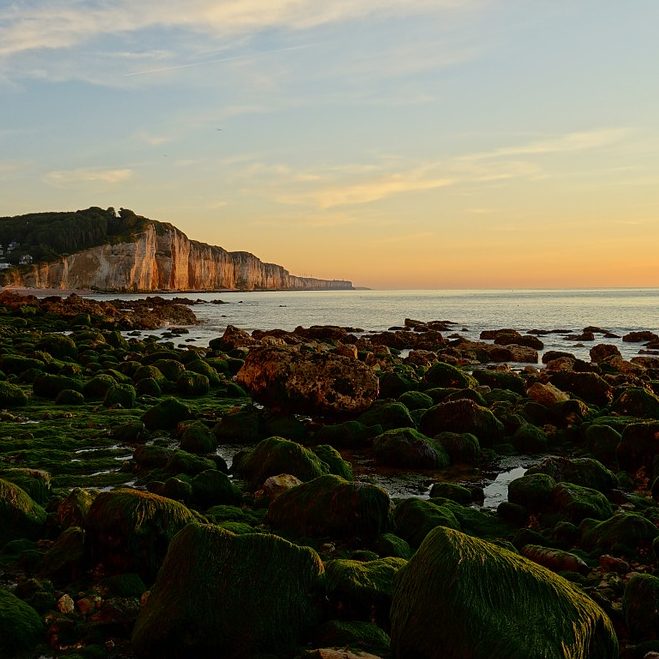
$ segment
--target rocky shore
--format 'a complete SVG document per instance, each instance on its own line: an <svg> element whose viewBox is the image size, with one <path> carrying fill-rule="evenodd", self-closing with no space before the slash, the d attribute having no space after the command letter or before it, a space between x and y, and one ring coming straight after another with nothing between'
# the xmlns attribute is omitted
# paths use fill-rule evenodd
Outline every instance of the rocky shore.
<svg viewBox="0 0 659 659"><path fill-rule="evenodd" d="M36 298L0 293L0 657L147 658L495 659L499 658L656 659L659 653L659 357L654 356L659 337L644 331L623 338L639 345L639 356L624 360L602 328L584 328L581 340L593 341L588 362L566 352L543 352L542 336L506 328L484 332L479 341L451 338L453 323L408 321L378 334L333 325L248 333L230 326L207 347L187 345L183 338L196 319L187 299L98 302L76 296ZM508 484L505 500L494 509L483 505L485 490L504 458L534 465ZM415 480L419 496L401 496L383 486L382 476ZM132 336L119 330L152 329L168 326L168 337Z"/></svg>

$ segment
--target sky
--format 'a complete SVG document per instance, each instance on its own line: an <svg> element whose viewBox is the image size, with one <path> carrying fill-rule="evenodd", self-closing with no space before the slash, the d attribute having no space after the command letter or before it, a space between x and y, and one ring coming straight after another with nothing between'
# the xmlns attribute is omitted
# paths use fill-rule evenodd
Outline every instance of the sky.
<svg viewBox="0 0 659 659"><path fill-rule="evenodd" d="M356 285L382 289L659 287L659 38L659 1L647 0L195 0L0 0L0 215L111 206L175 224L192 239L251 252L298 275L350 279Z"/></svg>

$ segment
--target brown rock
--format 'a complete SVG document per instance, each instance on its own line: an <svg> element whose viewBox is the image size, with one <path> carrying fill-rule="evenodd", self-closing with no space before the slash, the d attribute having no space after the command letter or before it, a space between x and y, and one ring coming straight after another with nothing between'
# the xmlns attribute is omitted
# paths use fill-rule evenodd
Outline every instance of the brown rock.
<svg viewBox="0 0 659 659"><path fill-rule="evenodd" d="M552 384L545 384L537 382L527 389L527 396L536 402L546 406L550 406L556 403L560 403L569 399L569 395L562 391Z"/></svg>
<svg viewBox="0 0 659 659"><path fill-rule="evenodd" d="M273 501L284 492L303 483L302 481L292 474L280 474L266 479L262 486L263 487L254 494L257 499L265 499L269 501Z"/></svg>
<svg viewBox="0 0 659 659"><path fill-rule="evenodd" d="M370 407L377 397L379 388L378 378L368 366L352 358L326 352L312 351L306 352L296 347L279 348L258 347L250 350L237 376L238 383L247 388L255 399L276 409L321 414L359 413Z"/></svg>
<svg viewBox="0 0 659 659"><path fill-rule="evenodd" d="M603 361L613 356L621 357L621 354L617 346L610 344L599 344L592 347L589 353L592 361L598 363Z"/></svg>

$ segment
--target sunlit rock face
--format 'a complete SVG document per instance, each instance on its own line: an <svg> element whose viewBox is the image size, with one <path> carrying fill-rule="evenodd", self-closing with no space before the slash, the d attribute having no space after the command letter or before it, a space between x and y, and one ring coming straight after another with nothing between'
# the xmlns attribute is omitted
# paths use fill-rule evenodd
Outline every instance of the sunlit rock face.
<svg viewBox="0 0 659 659"><path fill-rule="evenodd" d="M29 288L90 289L143 292L163 290L198 291L227 289L250 290L320 289L337 290L352 289L351 282L343 280L325 280L293 276L282 266L263 262L249 252L229 252L220 247L189 240L185 234L170 224L152 223L131 242L103 245L65 256L53 262L36 264L30 268L9 274L10 284Z"/></svg>

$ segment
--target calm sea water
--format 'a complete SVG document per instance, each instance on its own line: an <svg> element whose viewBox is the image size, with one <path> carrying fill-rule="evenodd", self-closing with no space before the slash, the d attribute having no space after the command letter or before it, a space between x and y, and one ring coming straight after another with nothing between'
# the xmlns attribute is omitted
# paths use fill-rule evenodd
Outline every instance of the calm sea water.
<svg viewBox="0 0 659 659"><path fill-rule="evenodd" d="M226 303L197 305L193 309L203 324L190 329L189 343L206 345L210 339L222 334L228 323L247 330L276 328L291 330L300 325L328 324L354 327L366 330L380 330L402 325L406 317L421 320L449 320L457 323L455 331L468 338L477 338L483 329L513 328L523 332L533 329L565 329L578 333L586 326L601 327L621 336L630 331L649 330L659 333L659 289L602 289L598 290L533 290L345 291L218 293L192 293L185 296L206 301L221 300ZM585 358L592 343L581 346L558 335L541 336L546 348L566 350ZM598 338L596 342L616 343L626 357L635 356L641 346L616 340ZM118 295L101 295L92 297L110 299ZM125 299L145 296L125 295Z"/></svg>

